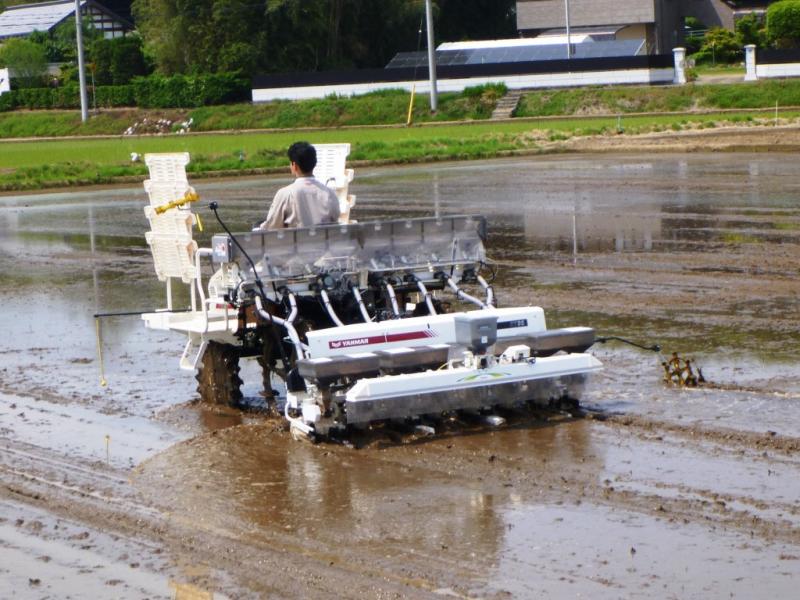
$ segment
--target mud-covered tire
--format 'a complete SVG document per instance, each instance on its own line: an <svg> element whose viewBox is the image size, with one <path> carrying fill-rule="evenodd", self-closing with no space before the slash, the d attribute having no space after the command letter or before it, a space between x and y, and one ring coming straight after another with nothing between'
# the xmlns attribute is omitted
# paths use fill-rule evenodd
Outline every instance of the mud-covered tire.
<svg viewBox="0 0 800 600"><path fill-rule="evenodd" d="M234 346L210 341L201 361L201 367L196 375L198 385L197 390L202 402L210 404L233 406L238 405L242 398L240 388L242 381L239 375L239 349Z"/></svg>

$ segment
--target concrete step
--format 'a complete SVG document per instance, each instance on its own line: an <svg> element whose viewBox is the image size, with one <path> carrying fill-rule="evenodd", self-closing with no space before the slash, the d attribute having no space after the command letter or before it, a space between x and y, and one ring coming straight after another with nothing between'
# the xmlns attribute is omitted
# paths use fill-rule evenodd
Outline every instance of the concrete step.
<svg viewBox="0 0 800 600"><path fill-rule="evenodd" d="M522 96L522 91L518 90L507 91L507 94L498 100L497 104L492 114L491 119L504 119L511 118Z"/></svg>

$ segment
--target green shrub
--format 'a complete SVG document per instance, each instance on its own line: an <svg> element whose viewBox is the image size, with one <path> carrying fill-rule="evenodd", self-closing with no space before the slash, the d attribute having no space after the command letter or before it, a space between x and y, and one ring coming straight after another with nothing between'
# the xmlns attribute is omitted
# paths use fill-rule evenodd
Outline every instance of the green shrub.
<svg viewBox="0 0 800 600"><path fill-rule="evenodd" d="M731 63L741 59L743 52L741 41L736 34L728 30L721 28L714 28L709 30L705 37L700 51L693 55L693 57L697 63Z"/></svg>
<svg viewBox="0 0 800 600"><path fill-rule="evenodd" d="M135 91L133 86L129 85L119 85L115 86L98 86L95 92L96 94L95 98L98 107L128 107L135 106Z"/></svg>
<svg viewBox="0 0 800 600"><path fill-rule="evenodd" d="M35 108L51 108L52 103L50 100L51 90L46 88L33 88L29 89L21 89L16 91L16 106L30 109Z"/></svg>
<svg viewBox="0 0 800 600"><path fill-rule="evenodd" d="M749 14L736 21L735 26L735 31L742 45L748 45L752 44L762 48L767 45L767 37L765 25L763 19L754 14Z"/></svg>
<svg viewBox="0 0 800 600"><path fill-rule="evenodd" d="M74 85L51 89L50 97L51 107L57 109L61 109L76 108L80 107L80 94L79 87Z"/></svg>
<svg viewBox="0 0 800 600"><path fill-rule="evenodd" d="M780 48L793 48L800 45L800 0L782 0L771 5L767 11L767 31L770 41L776 46Z"/></svg>
<svg viewBox="0 0 800 600"><path fill-rule="evenodd" d="M693 35L690 33L685 36L684 41L684 46L686 50L687 55L692 55L698 52L701 48L703 44L703 37L700 35Z"/></svg>
<svg viewBox="0 0 800 600"><path fill-rule="evenodd" d="M90 46L89 59L95 70L95 84L100 85L124 85L129 83L134 77L147 75L150 70L145 59L142 39L138 36L133 35L124 37L109 39L98 39Z"/></svg>
<svg viewBox="0 0 800 600"><path fill-rule="evenodd" d="M234 74L223 73L192 76L177 75L169 77L158 75L136 78L132 82L137 106L145 108L191 108L246 100L250 92L249 81Z"/></svg>
<svg viewBox="0 0 800 600"><path fill-rule="evenodd" d="M0 95L0 112L10 111L16 108L16 91L10 91Z"/></svg>
<svg viewBox="0 0 800 600"><path fill-rule="evenodd" d="M14 105L7 107L3 107L2 110L10 110L14 108L41 109L64 109L80 107L80 101L79 88L76 86L66 86L59 88L28 88L17 90L10 93L14 95L10 102Z"/></svg>
<svg viewBox="0 0 800 600"><path fill-rule="evenodd" d="M47 70L47 57L43 47L31 41L21 38L10 38L0 48L0 67L9 67L15 72L11 83L21 88L31 88L40 86L44 84Z"/></svg>
<svg viewBox="0 0 800 600"><path fill-rule="evenodd" d="M139 107L148 108L162 108L168 106L186 107L194 105L187 102L186 83L186 78L181 75L166 77L159 75L154 75L146 78L136 78L131 82L134 88L135 102Z"/></svg>
<svg viewBox="0 0 800 600"><path fill-rule="evenodd" d="M215 74L200 76L177 76L169 77L155 76L136 78L132 85L100 86L95 87L95 99L98 106L106 107L185 108L224 104L230 102L245 100L249 94L249 81L230 74ZM47 109L75 108L80 106L79 88L75 83L56 88L25 88L2 95L3 99L0 103L0 111L14 110L14 108ZM90 102L93 97L90 90Z"/></svg>

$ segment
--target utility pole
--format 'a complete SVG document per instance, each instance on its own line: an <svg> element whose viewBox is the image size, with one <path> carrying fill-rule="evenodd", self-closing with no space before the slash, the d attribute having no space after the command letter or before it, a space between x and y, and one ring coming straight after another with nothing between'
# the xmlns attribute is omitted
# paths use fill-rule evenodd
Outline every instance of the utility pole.
<svg viewBox="0 0 800 600"><path fill-rule="evenodd" d="M428 49L429 74L430 84L430 104L432 113L438 111L438 99L435 50L434 41L434 31L432 5L432 0L426 0L427 39Z"/></svg>
<svg viewBox="0 0 800 600"><path fill-rule="evenodd" d="M81 4L80 0L75 0L76 35L77 41L78 68L79 74L80 93L81 103L81 116L82 122L88 121L88 102L86 80L84 68L84 53L82 31Z"/></svg>
<svg viewBox="0 0 800 600"><path fill-rule="evenodd" d="M570 28L570 19L569 0L565 0L565 16L566 30L567 52L567 59L571 59L572 55L571 43Z"/></svg>

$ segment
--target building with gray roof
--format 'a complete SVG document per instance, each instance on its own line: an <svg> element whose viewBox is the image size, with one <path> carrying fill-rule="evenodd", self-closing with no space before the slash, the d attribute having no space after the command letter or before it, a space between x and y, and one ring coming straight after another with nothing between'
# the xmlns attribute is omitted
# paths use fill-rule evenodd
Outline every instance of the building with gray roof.
<svg viewBox="0 0 800 600"><path fill-rule="evenodd" d="M10 7L0 14L0 42L5 39L28 36L35 31L48 32L75 15L75 0L56 0L58 1L19 5ZM104 37L109 38L121 37L132 31L134 27L130 21L116 14L94 0L80 0L82 16L90 18L95 28L103 32Z"/></svg>
<svg viewBox="0 0 800 600"><path fill-rule="evenodd" d="M765 7L772 2L765 0L569 0L570 27L578 30L589 27L606 26L619 28L615 39L645 38L650 52L669 53L671 49L684 43L684 22L686 17L694 17L709 27L721 27L733 30L735 19L750 13L763 14ZM517 0L517 27L524 36L535 35L549 29L566 27L566 0Z"/></svg>

